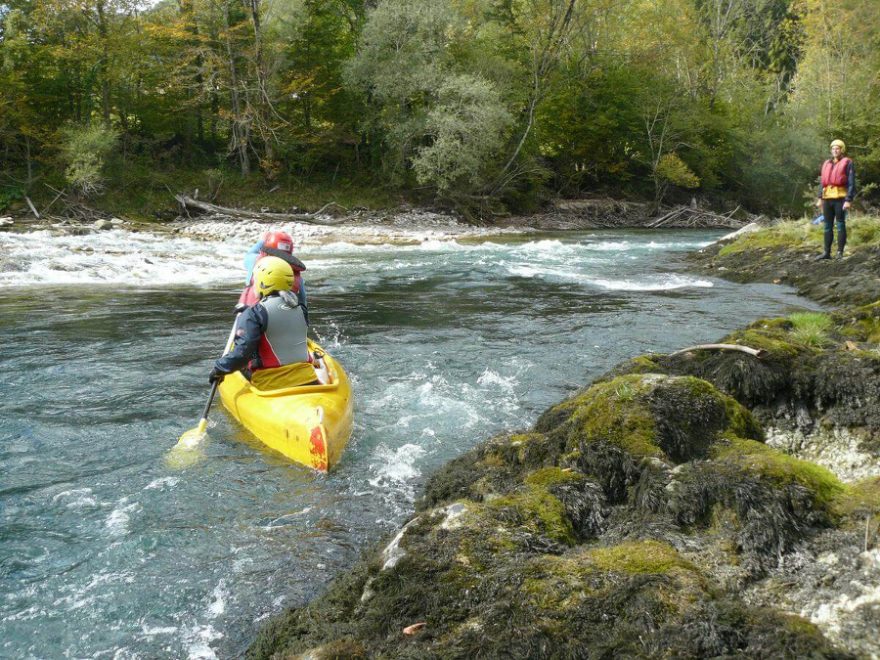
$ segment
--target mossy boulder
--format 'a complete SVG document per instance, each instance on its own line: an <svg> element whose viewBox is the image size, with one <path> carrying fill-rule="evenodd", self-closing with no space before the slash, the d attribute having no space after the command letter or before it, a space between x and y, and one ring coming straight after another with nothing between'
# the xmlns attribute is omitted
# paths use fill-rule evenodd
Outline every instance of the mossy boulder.
<svg viewBox="0 0 880 660"><path fill-rule="evenodd" d="M711 445L722 431L757 439L761 439L761 429L749 412L729 396L722 393L707 381L691 377L671 377L661 374L649 373L620 376L608 381L598 383L581 394L552 408L539 419L536 428L565 438L567 450L581 449L583 445L602 443L614 446L634 458L651 457L674 463L679 463L706 456ZM548 428L551 423L557 423L556 429Z"/></svg>
<svg viewBox="0 0 880 660"><path fill-rule="evenodd" d="M814 626L799 618L750 607L716 590L701 571L667 544L647 540L608 547L578 547L560 555L542 554L526 558L500 553L477 573L440 564L433 557L447 557L447 552L424 552L372 578L368 599L345 584L331 587L329 594L306 607L291 611L263 632L260 646L250 649L250 658L287 657L334 657L330 652L353 653L353 657L443 658L508 657L702 657L743 656L759 658L846 657L833 650ZM334 617L340 610L323 608L325 600L346 594L350 616L342 624ZM408 635L403 630L415 622L426 624L417 633Z"/></svg>

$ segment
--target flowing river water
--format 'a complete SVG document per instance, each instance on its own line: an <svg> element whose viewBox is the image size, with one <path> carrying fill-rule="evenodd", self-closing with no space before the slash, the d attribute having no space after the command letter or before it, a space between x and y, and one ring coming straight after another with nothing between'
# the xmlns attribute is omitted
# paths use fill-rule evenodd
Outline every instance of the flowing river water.
<svg viewBox="0 0 880 660"><path fill-rule="evenodd" d="M315 474L263 449L215 403L204 460L184 470L172 470L161 460L182 432L196 423L209 388L206 375L227 334L243 274L239 262L248 242L137 234L117 230L84 236L0 233L0 658L223 658L240 656L265 618L314 595L370 545L404 523L427 476L446 461L500 431L529 427L540 412L627 357L714 340L754 319L816 306L780 286L735 284L688 273L682 256L720 236L720 231L630 231L522 235L483 240L426 240L410 246L305 245L298 253L306 263L313 333L344 364L354 383L356 419L353 436L340 465L331 475Z"/></svg>

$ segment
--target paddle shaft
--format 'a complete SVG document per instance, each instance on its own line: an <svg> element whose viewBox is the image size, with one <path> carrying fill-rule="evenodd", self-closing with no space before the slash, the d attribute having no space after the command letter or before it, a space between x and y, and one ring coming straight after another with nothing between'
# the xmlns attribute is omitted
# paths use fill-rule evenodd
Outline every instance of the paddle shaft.
<svg viewBox="0 0 880 660"><path fill-rule="evenodd" d="M201 418L203 420L207 420L208 414L217 391L220 381L215 379L210 394L203 411ZM231 347L231 342L233 341L238 318L238 314L235 319L224 349L224 355Z"/></svg>
<svg viewBox="0 0 880 660"><path fill-rule="evenodd" d="M203 420L207 420L208 414L219 385L220 380L216 380L213 384L210 394L203 411L201 419Z"/></svg>

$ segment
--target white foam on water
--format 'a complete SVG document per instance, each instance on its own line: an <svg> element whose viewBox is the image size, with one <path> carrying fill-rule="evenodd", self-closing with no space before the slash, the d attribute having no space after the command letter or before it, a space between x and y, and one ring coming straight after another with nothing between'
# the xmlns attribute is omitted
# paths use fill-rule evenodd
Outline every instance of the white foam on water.
<svg viewBox="0 0 880 660"><path fill-rule="evenodd" d="M128 525L130 521L130 513L140 509L140 505L136 502L129 504L126 496L118 501L116 506L106 520L105 526L113 536L121 536L128 533Z"/></svg>
<svg viewBox="0 0 880 660"><path fill-rule="evenodd" d="M150 482L143 490L165 490L167 486L169 488L177 485L180 480L178 477L161 477Z"/></svg>
<svg viewBox="0 0 880 660"><path fill-rule="evenodd" d="M123 230L112 230L83 236L55 235L48 231L39 231L27 234L0 233L0 253L9 256L0 275L0 288L74 284L156 287L173 286L206 286L243 280L242 258L245 248L238 244L210 243L177 236L159 236L147 233L133 233Z"/></svg>
<svg viewBox="0 0 880 660"><path fill-rule="evenodd" d="M426 453L425 449L419 445L408 443L393 450L383 443L376 448L373 457L372 471L376 474L368 482L375 487L390 484L404 485L420 476L421 472L416 464Z"/></svg>
<svg viewBox="0 0 880 660"><path fill-rule="evenodd" d="M217 641L224 636L211 625L196 625L189 629L185 633L185 642L187 646L187 656L189 660L217 660L218 657L215 651L210 646L211 642Z"/></svg>
<svg viewBox="0 0 880 660"><path fill-rule="evenodd" d="M73 489L64 491L53 496L52 501L53 504L62 500L67 508L76 509L88 507L94 507L98 505L97 500L93 497L91 488L83 488L81 489Z"/></svg>
<svg viewBox="0 0 880 660"><path fill-rule="evenodd" d="M654 291L666 291L687 288L711 288L715 285L711 281L674 274L654 277L646 280L617 280L598 278L587 280L592 284L608 290L649 292Z"/></svg>
<svg viewBox="0 0 880 660"><path fill-rule="evenodd" d="M212 592L211 597L213 599L207 608L207 615L213 619L223 614L226 609L226 597L228 593L225 588L225 583L221 579Z"/></svg>
<svg viewBox="0 0 880 660"><path fill-rule="evenodd" d="M484 387L502 389L508 392L513 392L518 383L517 375L503 376L487 367L477 380L478 384Z"/></svg>
<svg viewBox="0 0 880 660"><path fill-rule="evenodd" d="M142 634L149 637L160 635L171 635L178 632L178 628L173 626L158 626L152 627L146 624L142 624Z"/></svg>

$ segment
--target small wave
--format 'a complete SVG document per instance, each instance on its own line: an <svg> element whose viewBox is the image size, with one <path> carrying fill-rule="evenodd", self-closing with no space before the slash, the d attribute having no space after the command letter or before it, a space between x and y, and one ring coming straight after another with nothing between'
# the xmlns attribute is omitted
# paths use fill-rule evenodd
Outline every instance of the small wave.
<svg viewBox="0 0 880 660"><path fill-rule="evenodd" d="M187 647L187 656L189 660L217 660L218 657L215 651L211 648L210 643L220 639L224 636L211 625L201 626L197 625L187 630L185 635Z"/></svg>
<svg viewBox="0 0 880 660"><path fill-rule="evenodd" d="M226 596L228 595L226 591L224 581L221 579L214 589L211 596L213 598L212 602L208 605L207 614L210 618L216 618L224 613L226 609Z"/></svg>
<svg viewBox="0 0 880 660"><path fill-rule="evenodd" d="M396 449L392 449L383 443L376 448L371 469L376 475L367 481L375 488L391 488L395 490L401 490L410 501L414 498L414 489L410 482L421 476L421 472L417 466L417 462L426 454L426 450L421 446L409 443L402 445Z"/></svg>
<svg viewBox="0 0 880 660"><path fill-rule="evenodd" d="M75 489L64 491L53 496L52 503L57 503L64 500L67 508L75 509L87 507L93 507L97 506L97 501L92 495L92 488L83 488L81 489Z"/></svg>
<svg viewBox="0 0 880 660"><path fill-rule="evenodd" d="M477 383L484 387L492 387L512 392L518 383L518 378L514 375L504 377L491 369L486 368L482 374L477 378Z"/></svg>
<svg viewBox="0 0 880 660"><path fill-rule="evenodd" d="M685 288L710 288L715 285L710 281L677 275L663 276L646 281L630 280L614 280L598 278L587 280L592 284L608 290L627 291L642 291L646 292L675 290Z"/></svg>
<svg viewBox="0 0 880 660"><path fill-rule="evenodd" d="M120 536L128 533L128 526L130 519L130 513L140 508L140 505L136 502L128 504L128 498L122 498L106 520L105 526L113 536Z"/></svg>
<svg viewBox="0 0 880 660"><path fill-rule="evenodd" d="M143 490L163 490L167 487L171 487L176 486L179 482L179 477L161 477L150 482Z"/></svg>

